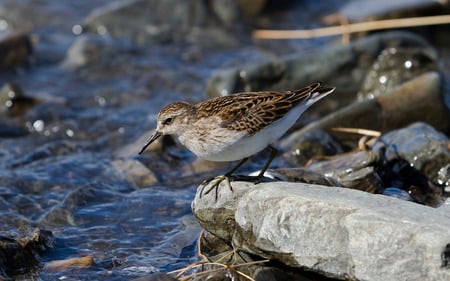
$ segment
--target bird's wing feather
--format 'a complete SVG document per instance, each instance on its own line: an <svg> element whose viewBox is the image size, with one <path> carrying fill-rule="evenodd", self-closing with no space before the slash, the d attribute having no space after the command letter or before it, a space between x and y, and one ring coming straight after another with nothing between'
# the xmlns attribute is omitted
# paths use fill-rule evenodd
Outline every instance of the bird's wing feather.
<svg viewBox="0 0 450 281"><path fill-rule="evenodd" d="M246 130L249 135L254 134L265 127L284 116L291 109L300 103L305 102L310 98L311 93L321 86L318 82L302 89L294 91L278 92L257 92L243 93L217 98L201 103L197 109L197 117L206 117L206 114L217 114L222 120L221 127L237 131Z"/></svg>

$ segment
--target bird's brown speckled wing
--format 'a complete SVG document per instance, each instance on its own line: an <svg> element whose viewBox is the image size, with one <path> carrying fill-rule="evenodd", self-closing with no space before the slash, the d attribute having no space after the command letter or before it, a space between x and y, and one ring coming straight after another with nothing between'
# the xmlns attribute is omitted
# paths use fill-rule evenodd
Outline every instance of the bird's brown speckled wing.
<svg viewBox="0 0 450 281"><path fill-rule="evenodd" d="M302 89L294 91L278 92L257 92L241 93L209 100L197 105L197 117L201 118L213 115L218 115L223 120L221 126L228 129L238 131L245 130L251 135L269 125L273 122L281 118L291 109L300 103L304 103L309 99L311 92L319 88L320 84L316 83Z"/></svg>

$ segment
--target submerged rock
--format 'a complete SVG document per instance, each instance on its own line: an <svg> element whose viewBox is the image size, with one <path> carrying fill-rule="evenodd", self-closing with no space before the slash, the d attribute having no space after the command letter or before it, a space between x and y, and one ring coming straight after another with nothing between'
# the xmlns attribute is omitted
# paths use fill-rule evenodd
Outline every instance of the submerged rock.
<svg viewBox="0 0 450 281"><path fill-rule="evenodd" d="M354 190L297 183L274 182L255 185L253 183L233 182L233 192L224 184L220 185L218 201L211 194L200 197L198 191L192 206L193 211L200 223L206 230L231 243L235 249L283 263L295 268L303 268L336 278L363 280L447 280L450 276L450 271L442 267L442 257L445 253L446 246L450 241L450 217L447 212L385 196L374 195Z"/></svg>

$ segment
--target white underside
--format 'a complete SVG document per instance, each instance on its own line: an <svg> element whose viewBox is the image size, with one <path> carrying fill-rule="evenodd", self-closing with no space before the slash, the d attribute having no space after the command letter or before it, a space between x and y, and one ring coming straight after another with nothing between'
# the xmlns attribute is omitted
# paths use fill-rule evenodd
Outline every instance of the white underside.
<svg viewBox="0 0 450 281"><path fill-rule="evenodd" d="M295 108L291 109L285 116L255 134L250 136L245 132L236 132L224 130L220 133L227 142L217 143L208 147L198 147L196 143L197 140L179 138L183 144L200 158L212 161L232 161L239 160L252 155L264 149L269 145L281 137L288 129L292 127L300 116L309 106L309 104L301 104Z"/></svg>

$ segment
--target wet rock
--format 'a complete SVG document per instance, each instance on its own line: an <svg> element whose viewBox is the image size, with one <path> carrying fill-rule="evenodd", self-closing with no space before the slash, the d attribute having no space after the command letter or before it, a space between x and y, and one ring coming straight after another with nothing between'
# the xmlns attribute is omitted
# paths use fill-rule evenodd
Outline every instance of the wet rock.
<svg viewBox="0 0 450 281"><path fill-rule="evenodd" d="M354 190L305 184L279 182L255 184L242 182L233 182L233 194L224 183L219 188L219 196L217 202L212 195L200 197L198 192L192 206L194 213L204 228L224 239L231 239L234 247L251 254L281 262L292 267L303 268L337 278L363 280L419 280L424 279L445 280L450 278L450 272L442 267L441 256L450 239L450 215L443 211L385 196L378 196Z"/></svg>
<svg viewBox="0 0 450 281"><path fill-rule="evenodd" d="M415 34L404 32L388 32L377 34L351 43L347 45L332 46L312 52L303 52L282 57L276 60L250 64L234 69L220 70L208 81L207 90L207 97L222 96L243 91L272 90L281 90L302 88L314 81L322 81L326 84L335 86L336 90L333 95L321 101L322 106L316 108L336 109L353 101L370 67L379 55L380 51L388 47L402 47L431 48L428 42Z"/></svg>
<svg viewBox="0 0 450 281"><path fill-rule="evenodd" d="M409 80L426 72L437 70L437 62L436 64L437 55L433 49L429 48L387 48L381 52L379 56L368 73L362 86L360 91L358 93L358 100L370 99L393 91L400 85Z"/></svg>
<svg viewBox="0 0 450 281"><path fill-rule="evenodd" d="M373 147L372 151L379 154L381 158L387 161L400 158L407 161L413 167L423 173L429 179L434 182L438 182L439 175L439 171L450 162L450 157L449 138L442 133L437 131L430 125L423 123L416 123L404 128L390 132L382 136L378 142Z"/></svg>
<svg viewBox="0 0 450 281"><path fill-rule="evenodd" d="M30 39L27 34L19 33L15 33L9 34L0 37L0 71L13 70L19 67L26 66L29 60L29 57L32 53L32 44Z"/></svg>
<svg viewBox="0 0 450 281"><path fill-rule="evenodd" d="M303 165L312 158L324 156L329 156L338 154L343 152L343 148L331 135L321 129L316 131L310 131L303 135L299 135L297 139L293 138L289 138L290 141L282 140L279 147L284 151L284 156L288 159L293 163L297 165Z"/></svg>
<svg viewBox="0 0 450 281"><path fill-rule="evenodd" d="M383 186L383 182L377 173L376 168L378 159L377 155L366 151L357 151L352 153L343 154L333 157L317 160L313 160L305 169L309 171L324 175L329 178L331 178L338 182L343 187L362 190L367 192L374 193L381 191Z"/></svg>
<svg viewBox="0 0 450 281"><path fill-rule="evenodd" d="M76 222L74 218L74 213L88 202L92 204L99 201L104 202L118 201L121 197L106 189L107 188L102 189L90 186L83 186L72 191L66 196L62 202L52 208L39 219L39 224L48 227L56 227L62 225L76 225Z"/></svg>
<svg viewBox="0 0 450 281"><path fill-rule="evenodd" d="M342 186L336 179L327 176L323 174L311 171L306 168L279 168L277 169L271 169L267 171L264 175L279 180L284 181L295 182L299 182L329 186Z"/></svg>
<svg viewBox="0 0 450 281"><path fill-rule="evenodd" d="M158 182L156 175L139 161L132 159L117 159L112 162L112 165L119 175L134 185L141 188L143 187L147 187L154 184Z"/></svg>
<svg viewBox="0 0 450 281"><path fill-rule="evenodd" d="M0 90L0 115L14 116L21 115L31 107L41 102L33 97L26 96L23 92L21 86L15 82L11 82L4 85Z"/></svg>
<svg viewBox="0 0 450 281"><path fill-rule="evenodd" d="M394 158L388 161L381 161L377 170L386 188L382 194L386 193L386 189L396 190L400 189L407 193L408 196L397 196L398 198L402 197L407 200L410 200L422 204L434 207L439 207L447 197L444 192L443 186L436 184L424 175L422 172L415 168L413 164L399 157L400 158ZM392 193L387 195L393 195ZM382 155L380 158L383 159Z"/></svg>
<svg viewBox="0 0 450 281"><path fill-rule="evenodd" d="M236 20L239 14L236 5L230 5L224 10L222 1L179 1L132 0L128 1L115 2L95 10L86 18L85 25L88 31L96 32L102 35L110 34L114 37L128 40L140 46L146 46L157 43L186 42L204 45L233 45L236 39L231 30L237 31L240 24Z"/></svg>
<svg viewBox="0 0 450 281"><path fill-rule="evenodd" d="M159 252L174 257L181 257L183 254L183 249L195 245L201 231L201 227L192 215L186 215L181 217L179 225L174 229L171 232L167 233L167 236L161 244L154 247L155 252Z"/></svg>
<svg viewBox="0 0 450 281"><path fill-rule="evenodd" d="M446 188L450 188L450 163L441 168L438 172L437 179L437 183L445 187ZM450 190L447 191L450 192Z"/></svg>
<svg viewBox="0 0 450 281"><path fill-rule="evenodd" d="M371 129L383 132L387 132L398 128L403 127L415 122L425 122L439 130L446 131L450 130L450 111L444 103L441 88L442 79L439 74L435 72L428 72L417 77L403 84L391 93L373 99L351 104L336 111L324 117L318 121L311 123L300 130L290 135L285 141L289 142L308 132L321 129L330 129L336 127L345 127ZM333 132L332 134L337 140L346 139L350 142L354 143L349 146L353 146L359 137L352 140L348 138L348 134Z"/></svg>
<svg viewBox="0 0 450 281"><path fill-rule="evenodd" d="M36 258L53 245L53 234L49 231L27 226L28 227L23 226L16 231L3 232L0 238L0 267L7 276L11 276L24 273L34 269L40 264Z"/></svg>

